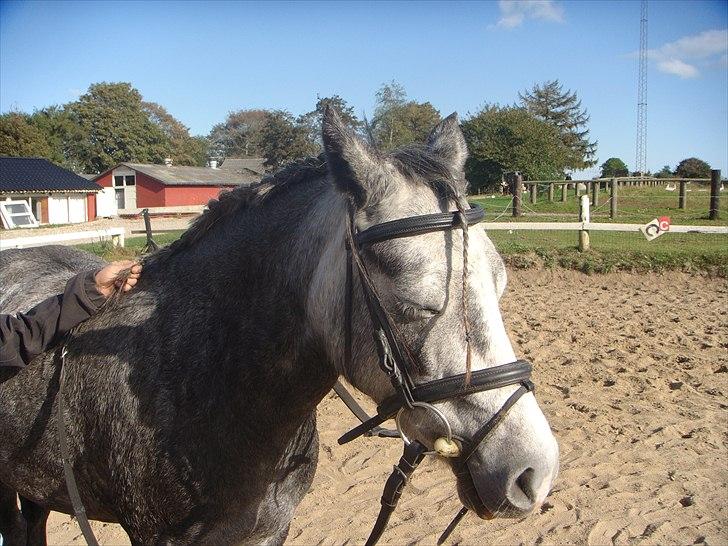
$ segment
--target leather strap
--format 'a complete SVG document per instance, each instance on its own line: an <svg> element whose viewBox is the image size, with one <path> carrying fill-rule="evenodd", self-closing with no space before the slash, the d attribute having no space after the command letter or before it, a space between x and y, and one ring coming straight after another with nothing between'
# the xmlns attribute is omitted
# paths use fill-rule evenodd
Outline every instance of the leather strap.
<svg viewBox="0 0 728 546"><path fill-rule="evenodd" d="M462 226L459 212L449 212L414 216L377 224L355 235L355 243L360 246L400 237L408 237L430 232L456 229ZM468 225L473 225L483 220L485 216L484 210L478 204L471 204L471 208L465 210L465 218Z"/></svg>
<svg viewBox="0 0 728 546"><path fill-rule="evenodd" d="M493 431L502 421L508 412L522 396L529 392L533 392L535 388L534 384L529 380L525 380L517 390L508 398L504 404L483 427L482 426L468 442L468 446L463 452L460 458L460 467L463 467L489 433Z"/></svg>
<svg viewBox="0 0 728 546"><path fill-rule="evenodd" d="M365 546L374 546L378 541L385 530L391 516L398 503L405 485L407 484L412 474L424 458L427 448L417 440L405 445L403 454L386 483L381 499L381 508L374 526L367 541Z"/></svg>
<svg viewBox="0 0 728 546"><path fill-rule="evenodd" d="M60 372L56 423L65 480L68 492L77 521L88 546L98 546L98 543L89 523L70 462L71 458L65 426L64 399L63 401L65 382L65 360L66 350L65 343L61 350L59 368L60 366Z"/></svg>
<svg viewBox="0 0 728 546"><path fill-rule="evenodd" d="M529 379L532 369L531 364L526 361L518 360L507 364L473 372L471 378L471 383L467 386L464 381L465 373L436 380L415 386L411 393L414 401L432 403L465 396L479 392L495 389L514 384L522 384ZM363 435L369 430L377 427L396 414L403 406L400 397L395 395L386 399L378 406L376 415L363 422L340 437L337 443L345 444Z"/></svg>

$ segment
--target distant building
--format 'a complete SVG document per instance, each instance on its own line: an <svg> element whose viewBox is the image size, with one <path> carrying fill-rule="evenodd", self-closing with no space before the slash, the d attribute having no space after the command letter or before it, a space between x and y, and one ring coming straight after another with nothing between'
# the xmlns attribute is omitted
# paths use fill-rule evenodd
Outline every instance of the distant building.
<svg viewBox="0 0 728 546"><path fill-rule="evenodd" d="M246 167L242 167L238 170L210 167L173 166L170 161L165 165L132 163L124 162L101 174L95 176L94 181L104 188L98 197L99 216L110 216L129 211L135 211L141 208L176 207L206 204L211 199L216 198L221 191L232 189L241 185L248 185L259 182L264 175Z"/></svg>
<svg viewBox="0 0 728 546"><path fill-rule="evenodd" d="M55 164L45 158L25 157L12 157L0 156L0 203L12 201L25 201L38 224L58 224L79 223L96 219L96 193L102 189L99 185ZM22 227L27 219L19 215L16 219L17 227ZM20 210L19 206L14 208Z"/></svg>

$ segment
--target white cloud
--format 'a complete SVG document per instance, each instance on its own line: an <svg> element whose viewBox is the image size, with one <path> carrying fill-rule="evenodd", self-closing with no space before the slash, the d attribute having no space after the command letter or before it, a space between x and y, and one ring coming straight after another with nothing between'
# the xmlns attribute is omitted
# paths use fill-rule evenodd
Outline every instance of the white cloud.
<svg viewBox="0 0 728 546"><path fill-rule="evenodd" d="M694 35L681 38L673 42L667 43L655 49L648 50L648 57L656 61L658 70L684 78L693 78L698 76L700 72L697 65L703 64L708 65L720 65L728 52L728 29L721 30L710 30Z"/></svg>
<svg viewBox="0 0 728 546"><path fill-rule="evenodd" d="M685 62L679 59L674 58L661 61L658 62L657 66L660 71L670 74L673 74L685 79L697 77L699 73L696 67Z"/></svg>
<svg viewBox="0 0 728 546"><path fill-rule="evenodd" d="M564 22L564 17L563 8L552 0L501 0L498 2L501 16L495 27L510 29L518 27L523 23L525 19L532 19L556 22Z"/></svg>

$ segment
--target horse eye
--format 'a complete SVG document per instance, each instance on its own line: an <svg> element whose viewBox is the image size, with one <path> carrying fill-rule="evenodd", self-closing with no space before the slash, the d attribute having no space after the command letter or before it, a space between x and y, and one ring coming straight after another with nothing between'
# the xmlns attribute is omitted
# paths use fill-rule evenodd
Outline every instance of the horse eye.
<svg viewBox="0 0 728 546"><path fill-rule="evenodd" d="M440 314L441 310L435 308L422 306L408 302L399 301L396 305L396 315L399 322L406 323L430 319Z"/></svg>

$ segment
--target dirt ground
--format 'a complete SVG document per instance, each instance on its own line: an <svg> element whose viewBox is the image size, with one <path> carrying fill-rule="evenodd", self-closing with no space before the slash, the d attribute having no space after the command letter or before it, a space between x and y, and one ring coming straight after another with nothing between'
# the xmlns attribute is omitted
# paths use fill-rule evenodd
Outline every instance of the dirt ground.
<svg viewBox="0 0 728 546"><path fill-rule="evenodd" d="M680 274L642 276L627 274L588 276L572 271L512 271L502 310L517 353L534 362L537 396L561 445L561 472L551 495L538 512L523 520L482 521L468 514L453 534L448 544L697 544L728 545L728 281ZM335 440L355 419L338 399L329 394L319 406L320 462L313 487L298 509L286 544L363 544L377 515L382 487L401 451L397 441L364 438L342 447ZM425 461L405 493L380 544L433 544L459 508L451 474L437 461ZM79 529L67 515L52 514L48 527L50 544L82 544ZM117 525L93 524L102 545L128 544L128 538Z"/></svg>

